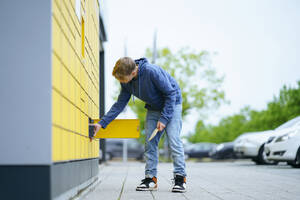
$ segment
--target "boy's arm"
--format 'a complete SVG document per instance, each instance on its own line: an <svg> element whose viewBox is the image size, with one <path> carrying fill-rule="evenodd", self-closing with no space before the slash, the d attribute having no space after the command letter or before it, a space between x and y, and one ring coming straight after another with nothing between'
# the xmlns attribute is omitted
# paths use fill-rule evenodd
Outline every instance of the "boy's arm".
<svg viewBox="0 0 300 200"><path fill-rule="evenodd" d="M121 85L122 88L117 100L110 109L108 113L104 115L99 123L100 124L102 128L107 128L105 127L121 113L127 104L130 98L131 94Z"/></svg>
<svg viewBox="0 0 300 200"><path fill-rule="evenodd" d="M157 71L155 72L151 72L151 78L157 88L161 91L163 95L165 100L163 109L161 113L161 116L159 120L161 122L165 125L169 122L173 114L176 100L176 89L174 89L170 82L166 73L166 72L161 71ZM159 74L154 74L157 73Z"/></svg>

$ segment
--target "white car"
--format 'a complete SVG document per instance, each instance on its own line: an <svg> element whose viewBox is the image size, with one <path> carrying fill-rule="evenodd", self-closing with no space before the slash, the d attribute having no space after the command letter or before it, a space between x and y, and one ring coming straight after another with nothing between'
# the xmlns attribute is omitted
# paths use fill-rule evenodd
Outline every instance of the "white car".
<svg viewBox="0 0 300 200"><path fill-rule="evenodd" d="M253 132L250 135L249 133L237 140L234 145L234 150L235 154L239 157L246 158L250 158L257 164L275 164L277 163L273 161L269 161L266 159L266 155L264 155L264 144L268 139L268 138L274 134L274 130L267 130L269 131Z"/></svg>
<svg viewBox="0 0 300 200"><path fill-rule="evenodd" d="M271 130L259 132L255 132L252 134L247 134L235 142L234 149L236 155L239 155L243 157L250 158L257 164L276 164L279 162L276 160L268 160L267 157L266 153L264 150L264 146L270 137L275 137L279 135L285 134L289 129L289 128L293 127L298 123L300 122L300 116L298 117L293 119L283 124L274 130Z"/></svg>
<svg viewBox="0 0 300 200"><path fill-rule="evenodd" d="M298 121L295 125L291 127L286 129L286 131L275 137L270 137L266 144L265 145L265 151L268 160L279 161L279 162L284 161L294 167L300 168L300 121Z"/></svg>

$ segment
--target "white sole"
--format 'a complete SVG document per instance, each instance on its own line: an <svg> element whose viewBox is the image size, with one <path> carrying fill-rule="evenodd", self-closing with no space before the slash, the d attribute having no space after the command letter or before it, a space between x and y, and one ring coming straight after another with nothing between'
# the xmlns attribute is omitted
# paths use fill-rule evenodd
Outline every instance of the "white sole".
<svg viewBox="0 0 300 200"><path fill-rule="evenodd" d="M185 193L186 191L187 190L174 189L172 189L172 192Z"/></svg>
<svg viewBox="0 0 300 200"><path fill-rule="evenodd" d="M136 188L136 191L157 191L157 188Z"/></svg>

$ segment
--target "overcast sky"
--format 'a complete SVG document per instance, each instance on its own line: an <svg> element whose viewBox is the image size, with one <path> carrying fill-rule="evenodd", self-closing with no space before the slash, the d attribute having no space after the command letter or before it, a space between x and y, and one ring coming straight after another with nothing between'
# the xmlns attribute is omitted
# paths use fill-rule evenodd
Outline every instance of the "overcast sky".
<svg viewBox="0 0 300 200"><path fill-rule="evenodd" d="M222 107L209 121L215 124L221 117L236 113L247 105L254 109L264 109L267 102L272 100L274 95L278 95L283 85L296 86L296 80L300 80L300 37L300 1L296 0L205 0L129 0L125 1L115 0L105 0L104 4L106 27L108 38L106 45L106 92L107 96L106 111L110 108L113 102L111 97L114 85L111 74L115 61L124 55L124 42L127 41L128 55L133 58L144 57L145 49L153 46L153 34L157 29L157 48L168 47L174 51L182 47L188 46L197 51L206 50L212 53L217 51L217 55L212 56L212 62L218 73L225 76L223 87L226 97L231 103Z"/></svg>

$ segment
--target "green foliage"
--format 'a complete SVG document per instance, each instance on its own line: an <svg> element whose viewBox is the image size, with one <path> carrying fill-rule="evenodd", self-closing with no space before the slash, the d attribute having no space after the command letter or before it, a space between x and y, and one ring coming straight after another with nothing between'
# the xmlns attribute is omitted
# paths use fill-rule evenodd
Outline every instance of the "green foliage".
<svg viewBox="0 0 300 200"><path fill-rule="evenodd" d="M174 53L168 48L163 48L157 51L158 57L156 61L156 64L164 69L171 74L172 78L173 76L179 84L181 89L183 102L183 109L182 114L183 118L189 114L192 109L194 109L199 113L199 117L205 117L210 111L214 110L219 107L221 103L225 102L225 96L224 92L221 88L221 83L222 85L224 77L218 77L214 68L212 67L210 59L210 55L207 51L203 51L197 52L189 48L181 48L178 52ZM146 57L150 57L152 55L152 51L148 48L146 51Z"/></svg>
<svg viewBox="0 0 300 200"><path fill-rule="evenodd" d="M224 92L220 87L223 81L223 77L218 77L215 70L211 65L209 52L205 51L196 52L188 48L183 48L174 54L169 48L163 48L157 51L158 57L155 64L161 67L171 74L179 84L181 89L183 102L182 104L183 108L183 114L182 112L183 119L189 114L192 109L194 109L199 112L198 118L206 116L208 112L215 109L223 102L225 102L225 97ZM142 101L137 100L134 104L131 100L129 103L130 108L136 113L141 123L141 130L144 130L146 110ZM148 48L146 51L146 57L152 57L152 51ZM140 141L144 142L144 137L141 137ZM160 144L162 147L163 138Z"/></svg>
<svg viewBox="0 0 300 200"><path fill-rule="evenodd" d="M274 97L272 101L268 103L266 109L260 111L252 110L248 107L246 107L240 111L240 113L227 117L222 119L217 126L205 125L202 121L198 121L194 134L192 134L187 137L190 142L213 142L218 143L230 141L234 140L238 136L243 133L248 132L269 130L274 129L282 124L287 121L296 117L300 115L300 82L299 80L296 88L288 88L287 86L283 86L278 97Z"/></svg>

